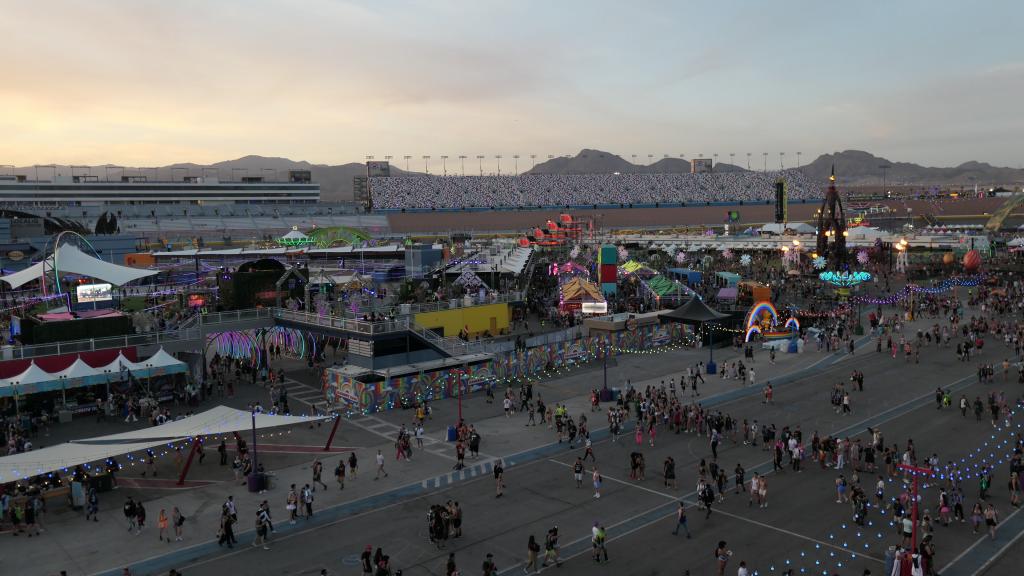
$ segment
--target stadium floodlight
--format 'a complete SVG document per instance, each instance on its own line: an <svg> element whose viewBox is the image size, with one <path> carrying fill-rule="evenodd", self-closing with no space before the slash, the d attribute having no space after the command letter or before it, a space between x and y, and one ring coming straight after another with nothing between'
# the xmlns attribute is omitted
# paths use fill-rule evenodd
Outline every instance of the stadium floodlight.
<svg viewBox="0 0 1024 576"><path fill-rule="evenodd" d="M784 168L783 160L785 155L785 152L779 152L780 164L780 170L783 170Z"/></svg>
<svg viewBox="0 0 1024 576"><path fill-rule="evenodd" d="M750 170L751 168L751 153L749 152L746 153L747 159L747 169Z"/></svg>
<svg viewBox="0 0 1024 576"><path fill-rule="evenodd" d="M797 159L797 168L800 168L801 166L801 157L802 153L801 151L797 151L796 153Z"/></svg>
<svg viewBox="0 0 1024 576"><path fill-rule="evenodd" d="M514 174L512 175L518 175L518 162L519 156L520 155L517 154L513 155L514 163Z"/></svg>
<svg viewBox="0 0 1024 576"><path fill-rule="evenodd" d="M443 175L445 176L447 175L446 166L446 161L449 157L446 155L441 155L443 170Z"/></svg>
<svg viewBox="0 0 1024 576"><path fill-rule="evenodd" d="M768 152L763 152L764 164L764 172L767 172L767 162Z"/></svg>
<svg viewBox="0 0 1024 576"><path fill-rule="evenodd" d="M424 161L425 169L425 173L429 175L429 161L431 157L430 155L423 155L422 158Z"/></svg>
<svg viewBox="0 0 1024 576"><path fill-rule="evenodd" d="M633 165L634 164L635 166L637 162L637 156L636 154L632 154L631 156Z"/></svg>
<svg viewBox="0 0 1024 576"><path fill-rule="evenodd" d="M648 156L649 164L653 164L653 154L648 154Z"/></svg>
<svg viewBox="0 0 1024 576"><path fill-rule="evenodd" d="M530 154L531 162L531 171L534 167L535 169L536 161L535 163L536 155L537 154Z"/></svg>
<svg viewBox="0 0 1024 576"><path fill-rule="evenodd" d="M364 157L367 161L371 161L375 159L374 155L368 155Z"/></svg>
<svg viewBox="0 0 1024 576"><path fill-rule="evenodd" d="M485 156L483 155L477 155L477 158L479 162L479 172L480 176L483 176L482 161L483 160Z"/></svg>
<svg viewBox="0 0 1024 576"><path fill-rule="evenodd" d="M461 165L461 172L462 176L465 176L465 162L466 156L464 155L459 155L459 157Z"/></svg>
<svg viewBox="0 0 1024 576"><path fill-rule="evenodd" d="M731 152L729 154L730 160L730 164L734 165L735 163L734 159L735 155L735 153Z"/></svg>
<svg viewBox="0 0 1024 576"><path fill-rule="evenodd" d="M500 164L500 160L502 157L502 155L495 155L495 156L497 163L496 168L497 166L497 175L500 176L501 174Z"/></svg>
<svg viewBox="0 0 1024 576"><path fill-rule="evenodd" d="M409 160L410 160L412 156L410 155L404 155L403 157L405 161L406 170L407 174L410 170L409 165Z"/></svg>

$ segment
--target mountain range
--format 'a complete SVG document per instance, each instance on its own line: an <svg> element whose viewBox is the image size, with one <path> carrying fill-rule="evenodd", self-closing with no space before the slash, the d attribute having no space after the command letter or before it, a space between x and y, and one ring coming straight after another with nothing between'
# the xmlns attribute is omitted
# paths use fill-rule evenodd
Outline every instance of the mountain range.
<svg viewBox="0 0 1024 576"><path fill-rule="evenodd" d="M156 180L178 179L186 175L211 176L211 169L222 180L237 179L243 176L263 176L267 180L285 180L288 170L310 170L313 181L321 184L322 200L329 202L351 201L353 197L353 176L365 174L365 164L357 162L337 165L316 164L284 158L251 155L208 165L181 163L155 168L123 168L119 166L71 167L64 165L14 168L13 173L46 180L58 176L65 177L74 174L91 174L103 178L113 169L112 177L143 175ZM884 174L887 185L933 186L981 186L1012 185L1024 183L1024 169L993 166L985 162L969 161L954 167L927 167L912 163L896 162L859 150L848 150L820 156L799 168L813 180L825 182L834 165L839 183L848 186L881 185ZM681 158L662 158L650 164L636 164L612 153L584 148L575 156L556 157L535 165L526 174L641 173L684 173L690 171L690 162ZM721 162L713 168L719 172L746 171L743 167ZM392 163L391 172L393 176L422 175L418 172L405 172Z"/></svg>

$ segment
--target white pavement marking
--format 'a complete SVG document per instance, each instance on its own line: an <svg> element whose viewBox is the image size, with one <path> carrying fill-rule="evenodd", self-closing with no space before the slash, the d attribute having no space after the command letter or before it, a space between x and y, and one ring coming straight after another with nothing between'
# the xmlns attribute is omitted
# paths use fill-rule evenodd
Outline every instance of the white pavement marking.
<svg viewBox="0 0 1024 576"><path fill-rule="evenodd" d="M939 572L946 572L962 558L983 542L990 537L986 534L980 538L954 558ZM1024 536L1024 532L1020 532L1008 543L1003 547L987 561L983 564L981 568L974 573L978 574L983 574L986 568L1001 556L1002 553L1017 540ZM1003 524L1011 518L1023 510L1024 508L1019 508L1005 518L1001 519L998 523Z"/></svg>
<svg viewBox="0 0 1024 576"><path fill-rule="evenodd" d="M759 526L763 528L783 533L793 537L805 540L846 553L850 553L884 564L884 560L847 548L829 543L782 528L763 523L737 514L726 512L720 509L715 509L712 514L720 514ZM602 479L611 481L629 487L642 490L674 501L683 501L692 506L697 503L684 496L679 496L663 492L613 477L602 474ZM548 461L569 468L573 466L550 458Z"/></svg>

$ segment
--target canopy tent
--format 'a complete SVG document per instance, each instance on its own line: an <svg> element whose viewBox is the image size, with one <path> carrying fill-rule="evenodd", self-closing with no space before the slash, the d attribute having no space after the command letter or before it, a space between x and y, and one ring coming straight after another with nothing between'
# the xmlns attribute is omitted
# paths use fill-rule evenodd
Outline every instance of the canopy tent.
<svg viewBox="0 0 1024 576"><path fill-rule="evenodd" d="M125 442L171 441L175 438L188 438L199 436L231 434L237 432L250 431L253 427L253 412L231 408L222 405L192 416L178 420L170 421L162 425L110 435L73 441L77 444L93 444ZM259 430L282 426L307 423L331 418L331 416L293 416L258 413L255 417L255 428Z"/></svg>
<svg viewBox="0 0 1024 576"><path fill-rule="evenodd" d="M1011 240L1006 245L1012 247L1017 247L1024 246L1024 237L1018 237Z"/></svg>
<svg viewBox="0 0 1024 576"><path fill-rule="evenodd" d="M116 457L135 452L140 452L151 448L184 440L184 437L165 440L153 440L146 442L84 445L72 443L66 443L3 457L0 457L0 484L24 479L57 471L70 472L74 467L92 462L101 462L109 458Z"/></svg>
<svg viewBox="0 0 1024 576"><path fill-rule="evenodd" d="M684 268L668 268L667 271L670 275L681 277L686 277L687 284L692 285L699 284L702 280L702 272Z"/></svg>
<svg viewBox="0 0 1024 576"><path fill-rule="evenodd" d="M93 278L119 286L126 284L132 281L158 274L157 270L147 270L117 265L86 254L76 246L62 243L48 258L25 269L0 278L14 288L18 288L27 283L40 278L47 273L70 273Z"/></svg>
<svg viewBox="0 0 1024 576"><path fill-rule="evenodd" d="M80 358L76 359L70 366L58 372L50 373L37 366L34 362L21 374L5 379L0 379L0 397L21 396L43 392L70 389L105 383L112 375L121 373L122 367L138 378L167 375L187 372L187 364L176 359L161 348L158 352L148 359L137 363L130 361L121 354L113 361L105 366L91 367Z"/></svg>
<svg viewBox="0 0 1024 576"><path fill-rule="evenodd" d="M890 234L887 232L874 227L858 226L847 229L848 235L848 240L856 239L871 240L888 237Z"/></svg>
<svg viewBox="0 0 1024 576"><path fill-rule="evenodd" d="M721 271L716 273L717 278L728 287L736 286L741 279L740 275L735 273Z"/></svg>
<svg viewBox="0 0 1024 576"><path fill-rule="evenodd" d="M627 274L634 274L645 277L650 277L656 275L658 272L650 268L646 264L633 260L628 260L619 266Z"/></svg>
<svg viewBox="0 0 1024 576"><path fill-rule="evenodd" d="M581 305L586 302L605 302L605 298L598 287L592 283L582 279L581 277L573 277L572 279L564 283L560 287L560 306L570 306Z"/></svg>
<svg viewBox="0 0 1024 576"><path fill-rule="evenodd" d="M661 298L676 296L681 296L685 294L692 294L692 291L686 286L663 275L657 275L650 279L645 284L654 294Z"/></svg>
<svg viewBox="0 0 1024 576"><path fill-rule="evenodd" d="M0 458L0 483L9 482L29 477L71 468L164 445L169 446L199 436L226 434L251 430L254 426L258 430L328 419L332 416L284 416L265 414L256 414L223 406L219 406L210 410L181 420L171 421L156 427L149 426L136 430L112 435L90 438Z"/></svg>
<svg viewBox="0 0 1024 576"><path fill-rule="evenodd" d="M709 307L701 300L695 297L690 300L685 304L671 311L663 313L659 317L673 321L691 323L699 323L720 320L728 317L730 315L717 312Z"/></svg>
<svg viewBox="0 0 1024 576"><path fill-rule="evenodd" d="M721 301L726 300L736 300L738 296L738 289L735 287L729 287L725 288L721 288L718 292L716 298Z"/></svg>

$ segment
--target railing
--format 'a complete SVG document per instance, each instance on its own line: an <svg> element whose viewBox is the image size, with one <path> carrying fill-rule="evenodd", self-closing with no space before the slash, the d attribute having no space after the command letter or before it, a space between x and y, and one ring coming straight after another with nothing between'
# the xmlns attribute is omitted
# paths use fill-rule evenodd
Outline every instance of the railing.
<svg viewBox="0 0 1024 576"><path fill-rule="evenodd" d="M489 352L492 347L489 342L481 341L464 341L458 338L450 337L445 337L432 330L424 328L414 323L410 323L409 330L419 335L439 348L454 356L458 356L479 353L484 353Z"/></svg>
<svg viewBox="0 0 1024 576"><path fill-rule="evenodd" d="M44 356L90 352L108 349L158 345L200 339L201 331L196 327L191 328L168 331L99 338L23 346L0 350L0 360L21 359L29 359Z"/></svg>
<svg viewBox="0 0 1024 576"><path fill-rule="evenodd" d="M515 291L492 296L487 296L482 302L474 295L468 304L463 297L450 300L410 304L397 304L381 307L391 310L397 316L406 316L421 313L442 311L493 304L523 301L523 294L519 291ZM357 318L359 314L350 310L345 310L341 313L348 318Z"/></svg>
<svg viewBox="0 0 1024 576"><path fill-rule="evenodd" d="M373 322L321 315L276 308L273 311L273 318L302 324L333 328L359 334L369 335L402 332L410 329L410 321L408 317L398 317L393 320L378 322Z"/></svg>
<svg viewBox="0 0 1024 576"><path fill-rule="evenodd" d="M205 325L229 322L247 321L265 319L272 319L274 316L272 308L259 308L255 309L250 309L208 313L201 316L200 322Z"/></svg>

